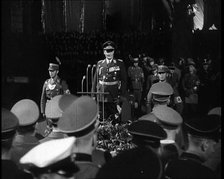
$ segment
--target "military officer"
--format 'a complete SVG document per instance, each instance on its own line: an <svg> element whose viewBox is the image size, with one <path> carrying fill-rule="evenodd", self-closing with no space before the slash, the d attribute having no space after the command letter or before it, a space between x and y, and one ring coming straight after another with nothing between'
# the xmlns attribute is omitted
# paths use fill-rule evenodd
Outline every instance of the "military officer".
<svg viewBox="0 0 224 179"><path fill-rule="evenodd" d="M171 102L169 105L171 106L181 114L182 114L183 108L183 103L178 91L178 89L174 86L171 85L173 84L169 81L168 77L169 69L168 67L164 65L160 65L159 67L158 65L158 73L159 81L161 82L165 82L169 83L172 87L174 92L173 93L172 97Z"/></svg>
<svg viewBox="0 0 224 179"><path fill-rule="evenodd" d="M217 178L216 174L210 169L203 164L211 157L211 156L215 151L214 147L216 143L220 126L218 118L211 119L211 116L195 116L184 123L184 125L188 139L188 146L185 152L182 153L179 159L175 160L171 160L167 165L165 169L166 176L170 178L185 178L187 175L187 178Z"/></svg>
<svg viewBox="0 0 224 179"><path fill-rule="evenodd" d="M68 88L68 86L65 80L63 80L58 76L59 70L59 64L54 63L50 63L49 66L48 70L49 72L50 78L45 81L42 90L41 99L40 110L41 108L41 113L45 118L45 112L46 102L51 99L55 96L61 94L70 94L70 92Z"/></svg>
<svg viewBox="0 0 224 179"><path fill-rule="evenodd" d="M1 174L1 178L6 179L16 179L14 178L23 179L30 179L34 178L29 174L24 172L24 171L19 169L17 165L12 161L11 154L12 144L18 127L19 123L18 119L13 113L8 110L4 108L2 108L1 111L1 164L2 164L1 168L2 172Z"/></svg>
<svg viewBox="0 0 224 179"><path fill-rule="evenodd" d="M172 86L168 83L164 82L158 82L154 84L153 84L150 89L148 93L146 101L147 113L149 113L151 112L153 107L157 105L170 105L171 95L173 95L173 90Z"/></svg>
<svg viewBox="0 0 224 179"><path fill-rule="evenodd" d="M99 165L93 161L93 152L96 148L97 140L97 134L96 130L97 130L99 124L98 117L98 106L95 100L88 96L81 96L72 102L64 111L58 122L58 127L59 131L60 131L68 136L72 136L76 137L76 141L74 144L73 153L77 154L75 158L76 163L80 169L80 171L74 175L76 179L77 178L94 178L99 169Z"/></svg>
<svg viewBox="0 0 224 179"><path fill-rule="evenodd" d="M63 94L70 94L70 89L69 91L68 86L65 80L63 80L58 76L59 70L59 64L54 63L50 63L49 66L48 70L49 72L50 78L45 81L43 86L42 91L40 105L40 111L44 120L46 117L45 111L46 105L47 102L55 96ZM46 136L45 132L49 129L47 128L51 128L51 123L48 119L45 121L39 121L40 123L38 124L43 126L39 128L42 128L39 133L44 136ZM46 130L44 129L45 127L46 129ZM42 130L43 128L43 132Z"/></svg>
<svg viewBox="0 0 224 179"><path fill-rule="evenodd" d="M115 45L114 42L110 41L106 41L103 45L103 51L106 59L98 61L93 81L92 92L100 92L107 93L109 94L102 95L98 95L97 99L100 103L100 111L104 113L105 111L105 118L106 118L110 117L114 123L116 121L119 119L119 116L117 108L117 103L119 99L119 96L126 96L127 80L127 76L125 66L123 62L123 60L114 58L115 49ZM103 106L105 110L101 110Z"/></svg>
<svg viewBox="0 0 224 179"><path fill-rule="evenodd" d="M39 117L39 110L38 106L33 100L27 99L22 99L13 105L11 112L18 118L19 122L19 126L17 132L17 133L13 142L12 155L12 160L17 164L19 164L19 159L28 151L32 148L39 144L39 140L36 136L35 129L36 123Z"/></svg>
<svg viewBox="0 0 224 179"><path fill-rule="evenodd" d="M144 79L144 75L143 70L139 65L139 59L138 57L134 57L133 60L133 66L130 66L128 69L128 77L130 81L130 89L133 94L135 99L135 103L136 115L137 116L140 114L141 104L143 88Z"/></svg>

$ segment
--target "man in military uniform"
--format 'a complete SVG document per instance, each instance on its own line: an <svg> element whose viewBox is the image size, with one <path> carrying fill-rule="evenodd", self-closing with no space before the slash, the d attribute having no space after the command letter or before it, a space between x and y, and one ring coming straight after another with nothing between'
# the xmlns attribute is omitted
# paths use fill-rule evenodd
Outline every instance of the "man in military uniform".
<svg viewBox="0 0 224 179"><path fill-rule="evenodd" d="M81 170L73 176L80 178L94 178L99 169L99 165L93 162L93 151L95 150L97 142L97 134L96 130L97 130L99 124L98 117L98 108L97 104L95 100L88 96L81 96L73 102L64 111L61 117L58 122L58 130L67 135L68 136L72 136L76 137L76 141L74 144L73 153L77 154L74 159L76 163Z"/></svg>
<svg viewBox="0 0 224 179"><path fill-rule="evenodd" d="M70 94L70 92L68 88L68 86L65 80L63 80L58 76L59 70L59 65L54 63L50 63L49 66L48 70L49 72L50 78L45 81L43 86L42 91L40 105L40 111L42 115L42 116L45 120L46 116L45 113L46 103L55 96L57 95L64 94ZM40 133L45 136L46 135L45 132L47 133L48 128L51 128L51 124L49 120L47 120L41 123L44 125L42 127L44 132L41 131ZM47 122L47 126L43 123ZM44 131L45 125L47 129L45 130Z"/></svg>
<svg viewBox="0 0 224 179"><path fill-rule="evenodd" d="M157 105L170 105L171 95L173 95L173 90L172 86L168 83L164 82L158 82L154 84L153 84L150 89L148 93L146 101L147 113L149 113L151 112L153 107Z"/></svg>
<svg viewBox="0 0 224 179"><path fill-rule="evenodd" d="M19 123L18 119L13 113L8 110L4 108L2 108L1 111L1 165L2 163L1 169L2 173L1 174L1 178L6 179L16 179L14 178L23 179L31 179L33 178L31 174L26 173L18 168L18 166L12 161L11 154L12 145Z"/></svg>
<svg viewBox="0 0 224 179"><path fill-rule="evenodd" d="M17 164L19 164L19 159L27 152L34 147L39 144L39 140L36 136L35 129L36 123L39 117L39 110L38 106L33 100L27 99L22 99L13 105L11 112L18 118L19 122L19 126L17 132L17 133L13 142L12 155L12 160Z"/></svg>
<svg viewBox="0 0 224 179"><path fill-rule="evenodd" d="M169 71L168 67L164 65L160 65L159 67L158 65L158 72L159 82L164 82L168 83L172 86L173 90L173 94L169 105L179 112L181 114L182 114L183 108L183 103L178 91L178 90L174 85L173 87L170 81L169 81L167 77L169 72Z"/></svg>
<svg viewBox="0 0 224 179"><path fill-rule="evenodd" d="M115 49L115 45L113 41L108 41L103 44L103 51L106 59L98 61L93 81L92 92L96 92L109 93L107 94L101 95L97 95L97 99L100 103L101 112L104 113L105 111L105 118L111 117L112 121L114 122L119 119L119 113L117 109L117 105L119 100L119 96L126 96L127 80L127 76L125 66L123 62L123 60L117 59L114 58ZM102 109L104 106L104 110Z"/></svg>
<svg viewBox="0 0 224 179"><path fill-rule="evenodd" d="M184 127L185 127L188 139L188 147L185 152L183 152L178 160L171 160L167 165L165 169L165 174L170 178L187 178L201 178L217 178L217 174L203 164L211 157L214 151L215 153L214 147L218 138L218 134L220 127L220 123L218 118L216 120L210 116L195 116L184 123Z"/></svg>
<svg viewBox="0 0 224 179"><path fill-rule="evenodd" d="M63 80L58 76L59 70L59 65L54 63L50 63L49 66L48 70L49 72L50 78L45 81L42 89L41 100L41 113L45 118L45 110L46 102L51 99L55 96L61 94L70 94L70 92L68 88L68 86L65 80Z"/></svg>
<svg viewBox="0 0 224 179"><path fill-rule="evenodd" d="M142 95L143 90L144 76L143 69L138 65L139 63L139 59L138 57L134 57L133 60L134 65L129 67L128 69L128 73L129 81L130 82L129 86L131 93L133 93L135 100L135 115L138 117L140 115Z"/></svg>

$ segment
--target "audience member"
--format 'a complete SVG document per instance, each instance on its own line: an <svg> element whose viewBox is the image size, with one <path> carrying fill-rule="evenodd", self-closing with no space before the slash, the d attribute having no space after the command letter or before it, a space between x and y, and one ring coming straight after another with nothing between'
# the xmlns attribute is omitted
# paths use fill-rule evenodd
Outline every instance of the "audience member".
<svg viewBox="0 0 224 179"><path fill-rule="evenodd" d="M19 120L18 119L13 113L8 110L4 108L2 108L1 113L1 159L1 168L2 172L1 177L4 179L31 179L32 177L33 176L27 173L26 173L18 168L16 164L11 160L11 153L12 145L16 132L17 128L19 124Z"/></svg>
<svg viewBox="0 0 224 179"><path fill-rule="evenodd" d="M97 141L97 135L96 130L99 124L98 117L98 107L95 101L91 97L87 96L81 96L68 106L65 110L63 114L58 123L58 129L62 132L69 136L76 136L76 141L74 145L74 149L73 152L76 153L75 161L80 169L74 176L76 178L94 178L99 169L98 164L94 163L92 159L93 151L96 147Z"/></svg>
<svg viewBox="0 0 224 179"><path fill-rule="evenodd" d="M214 146L217 140L217 133L220 127L217 120L212 120L208 117L195 117L190 120L186 121L184 124L188 138L188 146L185 152L183 152L178 160L173 160L168 163L165 169L165 176L172 178L186 178L186 176L189 178L217 178L216 174L202 163L206 162L214 151Z"/></svg>
<svg viewBox="0 0 224 179"><path fill-rule="evenodd" d="M39 140L36 136L35 129L36 123L39 117L39 110L38 106L33 100L27 99L23 99L14 104L15 105L11 108L11 112L18 118L19 122L19 126L17 130L17 135L16 133L15 138L12 145L12 159L15 163L19 165L19 160L24 154L35 146L39 144Z"/></svg>

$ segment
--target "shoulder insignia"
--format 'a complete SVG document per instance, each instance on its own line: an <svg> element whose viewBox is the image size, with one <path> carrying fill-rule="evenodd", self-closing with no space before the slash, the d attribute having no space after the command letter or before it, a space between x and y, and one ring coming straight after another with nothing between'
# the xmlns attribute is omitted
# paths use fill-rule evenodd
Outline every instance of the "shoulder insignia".
<svg viewBox="0 0 224 179"><path fill-rule="evenodd" d="M98 61L98 64L103 63L105 60L106 59Z"/></svg>

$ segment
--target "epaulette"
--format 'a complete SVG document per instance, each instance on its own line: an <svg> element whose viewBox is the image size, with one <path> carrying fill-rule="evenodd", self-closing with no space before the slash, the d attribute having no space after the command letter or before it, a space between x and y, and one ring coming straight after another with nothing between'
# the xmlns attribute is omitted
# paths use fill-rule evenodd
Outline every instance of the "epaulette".
<svg viewBox="0 0 224 179"><path fill-rule="evenodd" d="M98 61L98 64L105 62L103 61L105 60L102 60Z"/></svg>

